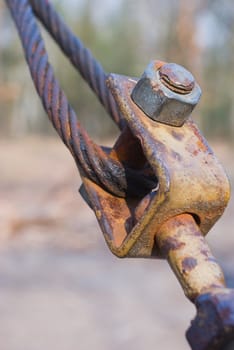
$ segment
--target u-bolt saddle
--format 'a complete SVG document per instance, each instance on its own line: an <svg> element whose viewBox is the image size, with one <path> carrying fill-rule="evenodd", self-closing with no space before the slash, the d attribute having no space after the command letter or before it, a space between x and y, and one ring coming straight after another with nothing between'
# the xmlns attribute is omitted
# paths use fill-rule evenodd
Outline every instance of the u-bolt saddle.
<svg viewBox="0 0 234 350"><path fill-rule="evenodd" d="M141 198L130 197L122 198L114 196L84 177L82 193L95 213L110 250L119 257L166 258L176 275L186 295L197 306L197 315L187 332L187 338L193 350L234 349L234 291L226 288L222 270L210 250L204 237L223 213L230 196L230 187L228 179L222 167L190 115L200 98L201 90L192 75L185 69L177 64L155 61L150 63L140 79L110 74L107 80L107 84L113 95L126 122L126 126L110 153L113 157L130 166L155 175L158 185Z"/></svg>

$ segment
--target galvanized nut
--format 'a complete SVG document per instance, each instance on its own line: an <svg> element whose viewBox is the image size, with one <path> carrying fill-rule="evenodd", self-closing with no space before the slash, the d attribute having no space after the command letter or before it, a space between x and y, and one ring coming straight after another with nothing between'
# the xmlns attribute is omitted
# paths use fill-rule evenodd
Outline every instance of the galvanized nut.
<svg viewBox="0 0 234 350"><path fill-rule="evenodd" d="M152 61L148 66L132 91L131 98L140 109L148 116L155 121L174 126L182 126L198 102L201 96L201 90L199 86L196 82L192 74L183 67L174 63L166 63L158 61Z"/></svg>

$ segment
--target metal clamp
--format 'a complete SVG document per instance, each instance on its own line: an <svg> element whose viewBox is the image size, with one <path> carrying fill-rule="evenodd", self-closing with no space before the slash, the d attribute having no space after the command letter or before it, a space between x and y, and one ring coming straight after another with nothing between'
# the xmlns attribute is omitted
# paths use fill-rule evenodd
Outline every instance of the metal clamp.
<svg viewBox="0 0 234 350"><path fill-rule="evenodd" d="M109 152L110 156L131 168L138 169L156 177L159 184L141 199L135 197L121 198L114 196L83 176L84 189L83 193L96 215L110 250L119 257L166 258L177 276L187 297L197 306L198 314L187 334L188 340L194 350L222 349L223 345L234 340L234 314L233 291L226 289L222 270L212 255L204 237L222 214L230 198L230 184L222 167L189 114L199 100L201 92L199 87L190 74L179 66L156 61L149 66L140 80L113 74L108 77L107 83L118 105L127 125L114 146ZM204 336L204 322L208 328ZM230 313L223 313L226 306Z"/></svg>
<svg viewBox="0 0 234 350"><path fill-rule="evenodd" d="M122 133L111 151L109 155L137 169L142 169L148 165L148 171L154 174L158 180L158 186L141 199L131 198L119 198L110 194L84 177L84 183L89 200L95 212L109 247L113 253L120 257L130 256L135 257L161 257L160 251L155 243L155 238L161 225L173 217L185 213L191 213L196 220L202 233L205 235L211 228L222 214L229 200L230 190L229 182L222 167L192 119L190 118L180 127L173 127L150 119L145 114L133 101L131 97L132 92L137 83L135 79L117 75L110 75L107 82L119 106L121 112L128 126Z"/></svg>

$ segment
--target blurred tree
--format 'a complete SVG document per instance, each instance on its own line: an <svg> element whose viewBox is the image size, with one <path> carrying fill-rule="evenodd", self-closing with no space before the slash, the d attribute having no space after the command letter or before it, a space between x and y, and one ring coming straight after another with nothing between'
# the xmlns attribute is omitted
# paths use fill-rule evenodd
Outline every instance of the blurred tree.
<svg viewBox="0 0 234 350"><path fill-rule="evenodd" d="M11 128L11 124L12 120L9 116L13 113L13 104L16 99L20 97L20 86L16 80L11 78L9 73L10 71L12 75L16 74L17 68L23 62L23 58L20 57L15 49L14 41L11 35L11 31L9 27L10 19L9 14L2 2L0 5L0 29L1 33L0 42L0 106L1 104L0 113L0 134L3 131L9 133ZM8 45L9 40L13 45Z"/></svg>
<svg viewBox="0 0 234 350"><path fill-rule="evenodd" d="M85 2L80 12L79 19L68 20L70 25L75 33L79 36L86 46L90 48L94 55L101 63L106 71L110 71L125 74L123 73L135 75L136 71L136 66L138 46L138 39L136 26L133 19L126 10L126 6L132 6L128 0L120 7L120 13L114 14L106 21L105 25L99 26L95 21L93 15L93 6L90 0ZM100 138L103 134L111 137L116 131L114 124L81 78L76 74L74 74L74 68L71 67L67 60L56 51L56 55L57 59L52 61L56 63L56 72L72 104L78 112L78 116L82 123L91 134Z"/></svg>
<svg viewBox="0 0 234 350"><path fill-rule="evenodd" d="M206 98L204 102L204 128L206 132L215 137L224 137L232 139L234 135L234 90L233 86L234 48L234 4L232 0L225 0L225 4L216 0L212 1L208 0L209 10L212 12L214 24L213 33L210 37L211 44L206 49L206 55L204 63L204 74L206 81L207 91Z"/></svg>
<svg viewBox="0 0 234 350"><path fill-rule="evenodd" d="M68 7L68 1L53 0L54 4L73 30L91 50L107 71L123 74L139 76L150 60L155 59L174 61L183 65L193 72L203 90L203 97L200 105L195 113L202 116L201 124L205 131L211 135L217 135L234 136L234 91L233 87L234 11L234 5L233 0L225 0L221 2L217 0L177 0L166 0L162 1L148 0L141 2L136 2L132 0L121 0L115 10L108 12L101 22L97 20L96 11L98 0L94 4L92 0L83 1L78 13L74 15ZM2 35L0 39L0 99L1 107L0 128L1 132L16 134L34 131L46 133L52 133L52 128L49 124L30 81L28 70L24 61L20 44L11 20L2 2L0 12L0 27ZM92 134L100 137L113 134L116 130L104 110L74 69L43 30L51 62L55 67L56 74L83 124Z"/></svg>

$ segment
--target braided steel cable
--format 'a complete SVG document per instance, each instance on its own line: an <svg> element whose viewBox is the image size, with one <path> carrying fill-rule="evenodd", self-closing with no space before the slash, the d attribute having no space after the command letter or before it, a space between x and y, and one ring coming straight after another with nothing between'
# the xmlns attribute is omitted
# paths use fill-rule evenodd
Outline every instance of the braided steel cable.
<svg viewBox="0 0 234 350"><path fill-rule="evenodd" d="M29 0L30 3L36 15L51 35L67 57L69 58L71 62L80 73L84 80L88 83L90 87L95 93L106 110L121 130L125 127L125 122L120 113L113 97L106 85L106 81L107 75L100 63L93 57L89 49L85 47L80 39L76 37L72 31L67 26L59 15L55 10L52 4L47 0Z"/></svg>
<svg viewBox="0 0 234 350"><path fill-rule="evenodd" d="M93 142L77 120L76 114L69 103L64 93L54 75L53 69L49 62L48 57L42 37L34 16L33 12L28 0L5 0L13 17L19 33L27 62L36 88L45 109L54 127L67 147L69 148L76 162L81 173L110 192L118 196L123 197L128 195L141 196L146 193L151 189L155 187L155 182L140 172L132 169L125 168L123 164L107 155L102 148L98 146Z"/></svg>

